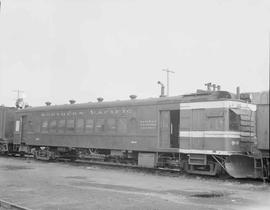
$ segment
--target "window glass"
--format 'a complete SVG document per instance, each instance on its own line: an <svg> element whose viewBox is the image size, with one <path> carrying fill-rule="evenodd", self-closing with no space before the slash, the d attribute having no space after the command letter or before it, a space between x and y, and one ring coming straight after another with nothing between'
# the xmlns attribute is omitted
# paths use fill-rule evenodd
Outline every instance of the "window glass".
<svg viewBox="0 0 270 210"><path fill-rule="evenodd" d="M43 120L41 124L41 132L43 133L47 133L48 131L48 121L47 120Z"/></svg>
<svg viewBox="0 0 270 210"><path fill-rule="evenodd" d="M49 127L50 131L51 132L56 132L57 125L56 124L56 120L51 120L50 123L50 127L49 125L50 129Z"/></svg>
<svg viewBox="0 0 270 210"><path fill-rule="evenodd" d="M105 121L104 119L97 119L96 121L95 128L95 132L103 132L104 131L104 127Z"/></svg>
<svg viewBox="0 0 270 210"><path fill-rule="evenodd" d="M161 114L161 127L164 128L169 128L170 126L170 112L168 111L162 111Z"/></svg>
<svg viewBox="0 0 270 210"><path fill-rule="evenodd" d="M84 119L77 119L76 124L76 132L83 132L84 130Z"/></svg>
<svg viewBox="0 0 270 210"><path fill-rule="evenodd" d="M68 132L74 132L75 130L75 123L74 119L67 119L66 130Z"/></svg>
<svg viewBox="0 0 270 210"><path fill-rule="evenodd" d="M240 127L240 115L236 114L234 111L230 110L229 113L229 130L235 131L239 131Z"/></svg>
<svg viewBox="0 0 270 210"><path fill-rule="evenodd" d="M18 132L20 131L20 122L21 121L17 120L15 126L15 131Z"/></svg>
<svg viewBox="0 0 270 210"><path fill-rule="evenodd" d="M116 120L114 118L111 118L107 119L107 130L110 131L115 131L116 129Z"/></svg>
<svg viewBox="0 0 270 210"><path fill-rule="evenodd" d="M213 131L218 130L222 130L226 129L224 127L224 117L208 117L208 130L212 130Z"/></svg>
<svg viewBox="0 0 270 210"><path fill-rule="evenodd" d="M40 120L39 119L35 119L32 123L33 123L33 132L38 133L40 132Z"/></svg>
<svg viewBox="0 0 270 210"><path fill-rule="evenodd" d="M133 133L133 134L137 132L137 126L138 124L136 118L135 119L134 117L130 119L128 123L128 131L129 133Z"/></svg>
<svg viewBox="0 0 270 210"><path fill-rule="evenodd" d="M93 119L86 119L85 124L85 131L86 133L90 133L93 132L94 123Z"/></svg>
<svg viewBox="0 0 270 210"><path fill-rule="evenodd" d="M117 132L122 133L126 133L127 131L127 118L119 118L117 122Z"/></svg>
<svg viewBox="0 0 270 210"><path fill-rule="evenodd" d="M64 119L60 119L59 121L58 119L58 132L60 133L64 133L65 129L65 120Z"/></svg>
<svg viewBox="0 0 270 210"><path fill-rule="evenodd" d="M28 120L27 125L27 127L25 127L25 131L28 133L33 133L34 131L33 124L32 120Z"/></svg>

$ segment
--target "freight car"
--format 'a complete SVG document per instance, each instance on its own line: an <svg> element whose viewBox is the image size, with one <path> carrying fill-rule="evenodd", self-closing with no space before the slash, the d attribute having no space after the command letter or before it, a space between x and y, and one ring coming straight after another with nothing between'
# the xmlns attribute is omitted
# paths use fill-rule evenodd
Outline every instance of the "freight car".
<svg viewBox="0 0 270 210"><path fill-rule="evenodd" d="M130 100L109 102L104 102L100 97L96 103L75 104L73 100L67 105L51 105L47 102L47 106L22 109L16 112L15 129L12 149L17 152L34 154L34 158L46 160L61 158L80 159L121 162L138 165L144 167L160 167L181 168L189 173L215 175L226 171L230 175L236 178L243 178L248 177L265 179L269 174L269 156L263 154L269 152L269 147L262 146L265 150L258 146L263 139L256 137L256 110L257 106L236 98L234 94L224 91L215 91L211 90L205 91L200 90L195 93L181 96L141 99L131 96Z"/></svg>
<svg viewBox="0 0 270 210"><path fill-rule="evenodd" d="M12 147L14 130L15 114L15 108L10 108L2 106L0 106L0 153L6 153L11 150L9 147Z"/></svg>

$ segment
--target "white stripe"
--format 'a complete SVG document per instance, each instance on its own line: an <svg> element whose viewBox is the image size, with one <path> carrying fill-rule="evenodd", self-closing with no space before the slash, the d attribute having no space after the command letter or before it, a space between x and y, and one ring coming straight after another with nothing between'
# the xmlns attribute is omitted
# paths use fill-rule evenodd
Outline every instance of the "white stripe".
<svg viewBox="0 0 270 210"><path fill-rule="evenodd" d="M208 101L206 102L200 102L184 103L180 103L180 110L200 109L213 108L235 108L248 109L254 111L256 111L256 105L245 103L237 101Z"/></svg>
<svg viewBox="0 0 270 210"><path fill-rule="evenodd" d="M208 150L204 150L188 149L179 149L180 154L181 153L194 154L207 154L222 155L227 155L240 154L243 152L239 151L222 151Z"/></svg>
<svg viewBox="0 0 270 210"><path fill-rule="evenodd" d="M180 137L189 137L206 138L240 138L240 133L242 132L228 131L180 131L179 134Z"/></svg>

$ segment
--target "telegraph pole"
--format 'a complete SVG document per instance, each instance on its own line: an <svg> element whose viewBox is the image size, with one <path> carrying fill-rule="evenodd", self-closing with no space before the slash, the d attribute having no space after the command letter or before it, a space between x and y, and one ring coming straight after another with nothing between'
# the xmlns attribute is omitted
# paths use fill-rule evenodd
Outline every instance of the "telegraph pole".
<svg viewBox="0 0 270 210"><path fill-rule="evenodd" d="M20 93L23 93L24 91L17 89L19 90L14 90L12 91L17 93L17 101L20 97Z"/></svg>
<svg viewBox="0 0 270 210"><path fill-rule="evenodd" d="M24 98L20 97L20 93L23 93L24 91L17 89L19 90L14 90L12 91L17 93L17 98L15 104L16 108L19 108L17 109L22 108L23 108L24 104L23 106L24 101L23 103L23 99Z"/></svg>
<svg viewBox="0 0 270 210"><path fill-rule="evenodd" d="M176 72L169 70L168 68L166 69L161 70L167 72L167 96L169 96L169 73L174 73Z"/></svg>

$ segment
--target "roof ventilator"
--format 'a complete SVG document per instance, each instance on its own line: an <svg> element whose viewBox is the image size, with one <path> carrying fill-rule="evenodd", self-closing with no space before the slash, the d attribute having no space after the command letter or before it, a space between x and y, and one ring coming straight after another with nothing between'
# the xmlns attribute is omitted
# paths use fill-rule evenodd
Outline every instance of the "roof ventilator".
<svg viewBox="0 0 270 210"><path fill-rule="evenodd" d="M131 95L129 96L131 100L133 100L137 98L137 95Z"/></svg>
<svg viewBox="0 0 270 210"><path fill-rule="evenodd" d="M98 102L102 102L104 99L105 98L99 97L97 99Z"/></svg>

